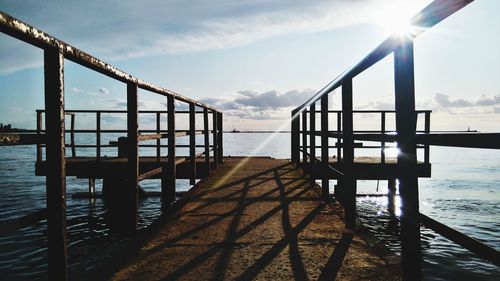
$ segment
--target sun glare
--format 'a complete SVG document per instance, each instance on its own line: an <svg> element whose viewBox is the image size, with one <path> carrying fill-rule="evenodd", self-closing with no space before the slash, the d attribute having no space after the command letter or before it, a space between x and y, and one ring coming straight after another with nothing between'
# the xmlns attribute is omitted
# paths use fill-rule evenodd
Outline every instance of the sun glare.
<svg viewBox="0 0 500 281"><path fill-rule="evenodd" d="M412 34L413 28L410 23L410 20L414 13L415 9L409 5L404 3L392 3L377 10L379 11L375 16L375 23L383 29L387 36L393 35L400 36L407 36Z"/></svg>

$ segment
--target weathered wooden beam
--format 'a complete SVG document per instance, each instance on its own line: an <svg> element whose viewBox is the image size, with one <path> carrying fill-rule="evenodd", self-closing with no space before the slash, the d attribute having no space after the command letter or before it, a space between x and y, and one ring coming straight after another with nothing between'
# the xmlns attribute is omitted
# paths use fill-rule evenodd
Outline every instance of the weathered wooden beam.
<svg viewBox="0 0 500 281"><path fill-rule="evenodd" d="M399 189L401 200L401 228L403 280L422 280L422 260L420 246L419 202L418 189L418 180L416 168L417 159L416 154L416 144L415 140L416 132L416 120L415 103L414 68L413 43L409 38L401 38L401 44L394 53L395 106L396 112L396 127L398 138L398 147L400 151L398 155L398 165L400 170L399 183Z"/></svg>
<svg viewBox="0 0 500 281"><path fill-rule="evenodd" d="M322 132L321 139L321 160L325 167L329 166L329 145L328 128L329 124L328 115L328 95L324 95L321 99L321 134ZM329 180L325 170L322 180L322 194L324 199L329 198Z"/></svg>
<svg viewBox="0 0 500 281"><path fill-rule="evenodd" d="M66 218L66 179L65 136L64 73L64 57L56 48L49 48L44 51L45 104L45 115L46 133L47 137L46 142L46 160L47 164L46 187L47 220L48 226L48 274L49 280L67 280L67 241Z"/></svg>
<svg viewBox="0 0 500 281"><path fill-rule="evenodd" d="M195 126L195 104L190 102L189 107L190 112L189 117L189 128L190 132L189 141L189 148L190 162L192 167L192 171L191 172L192 176L190 179L190 185L194 185L196 181L196 151Z"/></svg>
<svg viewBox="0 0 500 281"><path fill-rule="evenodd" d="M138 201L139 164L138 142L139 142L138 130L139 126L138 121L138 89L136 84L128 83L127 86L127 159L128 157L127 166L127 186L123 193L125 193L124 198L125 199L124 206L125 225L124 226L127 230L136 231L137 229Z"/></svg>

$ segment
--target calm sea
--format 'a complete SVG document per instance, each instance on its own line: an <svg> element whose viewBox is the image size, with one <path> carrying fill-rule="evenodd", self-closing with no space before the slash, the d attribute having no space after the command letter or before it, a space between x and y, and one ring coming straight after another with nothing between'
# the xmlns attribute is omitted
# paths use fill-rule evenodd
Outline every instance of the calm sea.
<svg viewBox="0 0 500 281"><path fill-rule="evenodd" d="M431 153L433 179L419 179L421 212L495 248L500 250L500 191L497 185L500 181L500 151L433 147ZM100 250L104 246L125 244L128 240L110 229L106 210L101 200L71 199L71 193L87 191L87 180L67 178L68 229L70 272L90 270L101 263L104 258ZM13 147L0 147L0 220L17 217L45 207L45 178L34 176L35 146L17 146ZM478 258L474 255L430 230L422 228L422 244L426 280L500 280L500 268ZM46 278L46 222L42 221L36 225L22 229L12 234L0 237L0 273L3 280L29 280ZM290 143L288 134L241 134L226 133L224 137L224 155L256 155L289 158ZM392 249L399 254L398 223L391 220L387 208L387 197L360 197L358 201L360 220ZM160 198L151 197L140 202L139 223L141 228L147 227L160 213ZM386 193L387 181L359 181L357 193ZM160 183L156 179L140 183L148 191L159 191ZM82 135L77 138L77 143L94 143L93 137ZM189 189L188 181L179 181L177 190ZM360 151L358 155L372 155L379 152L367 150ZM77 150L78 155L92 155L92 150ZM116 150L110 149L102 154L116 155ZM153 155L154 151L145 149L142 153ZM187 154L186 150L179 149L179 154ZM96 189L100 191L100 180Z"/></svg>

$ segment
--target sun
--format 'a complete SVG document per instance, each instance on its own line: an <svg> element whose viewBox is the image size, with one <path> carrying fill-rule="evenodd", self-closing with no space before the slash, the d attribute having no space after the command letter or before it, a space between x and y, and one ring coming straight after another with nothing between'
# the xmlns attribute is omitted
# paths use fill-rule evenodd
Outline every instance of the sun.
<svg viewBox="0 0 500 281"><path fill-rule="evenodd" d="M387 36L410 36L413 32L414 27L410 24L410 20L413 15L416 8L406 3L398 2L392 2L394 3L389 3L385 6L378 8L374 16L376 24L381 27L384 32Z"/></svg>

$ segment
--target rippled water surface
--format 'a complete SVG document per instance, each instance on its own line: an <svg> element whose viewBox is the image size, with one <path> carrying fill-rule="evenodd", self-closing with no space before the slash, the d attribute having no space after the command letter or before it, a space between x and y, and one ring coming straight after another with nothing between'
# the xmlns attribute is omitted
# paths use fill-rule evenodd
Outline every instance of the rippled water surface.
<svg viewBox="0 0 500 281"><path fill-rule="evenodd" d="M421 212L464 233L500 250L500 193L498 187L500 180L500 151L447 148L436 147L431 149L432 179L419 179ZM71 199L71 193L87 191L87 180L67 177L68 232L70 271L86 271L96 266L104 259L99 248L126 243L128 238L112 231L106 209L101 200ZM0 147L0 220L15 218L45 207L45 178L34 176L35 147L31 146ZM422 228L422 245L426 280L500 280L500 269L427 229ZM46 278L46 220L35 225L22 229L10 235L0 236L0 273L3 280L29 280ZM276 158L289 158L290 143L288 134L224 134L224 155L249 155L272 156ZM360 220L397 253L401 249L398 240L398 222L387 213L387 197L360 197L358 201ZM158 197L150 197L140 202L139 225L143 229L159 216L161 204ZM358 193L376 193L377 181L359 181ZM148 191L159 191L161 186L157 179L140 183ZM185 190L189 188L187 181L179 181L177 190ZM378 185L378 193L385 193L387 182L381 181ZM92 138L82 136L81 142L93 143ZM115 155L116 151L110 149L102 154ZM94 153L88 151L77 151L78 155ZM153 154L153 150L144 150L142 154ZM179 155L188 153L180 148ZM100 191L100 180L96 189Z"/></svg>

